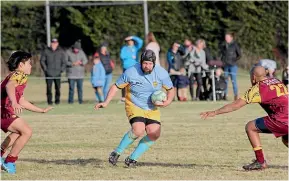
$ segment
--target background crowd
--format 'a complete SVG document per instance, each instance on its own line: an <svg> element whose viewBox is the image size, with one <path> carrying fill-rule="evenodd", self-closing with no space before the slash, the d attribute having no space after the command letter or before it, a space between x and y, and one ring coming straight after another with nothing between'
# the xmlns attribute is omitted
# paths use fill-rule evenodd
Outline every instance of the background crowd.
<svg viewBox="0 0 289 181"><path fill-rule="evenodd" d="M230 32L225 33L224 40L218 50L219 54L215 57L211 55L210 50L206 45L205 39L198 39L194 41L188 38L182 43L176 41L172 43L166 54L167 67L163 67L168 70L176 91L176 96L175 100L182 101L186 101L213 100L213 81L215 84L215 94L216 100L227 100L228 88L229 81L231 79L235 101L238 97L238 84L237 82L238 68L237 64L241 57L242 53L240 46L234 39L234 34ZM47 91L47 104L60 104L61 73L65 72L68 79L69 89L68 103L73 105L74 99L74 90L76 84L79 104L83 103L83 80L85 76L85 66L88 62L87 56L82 49L80 40L76 41L69 49L65 50L60 48L58 40L55 37L51 42L51 46L46 48L41 55L41 65L46 77ZM113 71L115 67L115 63L112 59L108 50L109 42L103 42L95 52L92 58L93 66L91 69L91 76L90 81L97 101L102 102L106 97L111 84L112 84ZM121 61L121 68L123 72L134 65L139 62L139 54L141 50L148 49L153 50L156 56L156 64L160 67L160 45L157 41L154 33L150 32L144 40L136 36L129 36L124 39L124 45L121 47L119 56ZM260 58L255 62L265 67L268 71L268 76L274 76L278 66L274 60ZM288 69L285 68L282 75L285 83L288 84ZM124 102L125 98L125 91L123 88L120 102ZM53 82L55 86L55 99L53 102L52 89ZM212 74L212 68L214 71L214 77Z"/></svg>

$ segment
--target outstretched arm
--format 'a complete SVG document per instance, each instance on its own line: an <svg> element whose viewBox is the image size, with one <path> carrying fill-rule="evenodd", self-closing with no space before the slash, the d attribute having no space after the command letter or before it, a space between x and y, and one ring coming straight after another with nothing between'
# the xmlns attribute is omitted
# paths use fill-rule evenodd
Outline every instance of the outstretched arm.
<svg viewBox="0 0 289 181"><path fill-rule="evenodd" d="M94 109L96 109L96 110L100 108L104 108L107 107L107 106L113 98L118 90L119 88L114 84L110 89L107 96L106 100L102 103L99 103L95 105Z"/></svg>
<svg viewBox="0 0 289 181"><path fill-rule="evenodd" d="M237 110L246 105L247 103L246 101L240 98L240 99L237 100L218 109L214 111L203 112L200 114L202 118L202 119L206 119L208 117L214 117L216 115L232 112Z"/></svg>
<svg viewBox="0 0 289 181"><path fill-rule="evenodd" d="M53 107L49 107L44 109L38 107L32 104L28 101L23 98L25 97L23 97L19 100L19 104L24 108L30 111L40 113L45 113L52 109L53 109Z"/></svg>

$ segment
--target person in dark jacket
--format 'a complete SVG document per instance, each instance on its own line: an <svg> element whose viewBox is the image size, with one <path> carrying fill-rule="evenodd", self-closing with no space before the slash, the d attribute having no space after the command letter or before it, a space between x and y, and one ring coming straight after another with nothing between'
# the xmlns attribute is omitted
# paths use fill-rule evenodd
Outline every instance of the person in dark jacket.
<svg viewBox="0 0 289 181"><path fill-rule="evenodd" d="M109 90L112 79L113 66L113 62L112 61L109 53L107 49L108 45L107 43L103 43L100 48L100 50L99 54L101 62L103 65L106 73L104 85L103 87L104 99L106 98Z"/></svg>
<svg viewBox="0 0 289 181"><path fill-rule="evenodd" d="M66 66L65 55L63 51L59 46L58 40L56 39L52 39L51 43L51 47L47 47L42 53L40 61L41 65L42 68L45 74L46 79L46 83L47 89L46 88L47 102L50 106L51 105L53 104L52 97L52 85L54 81L55 87L55 104L60 104L60 100L61 74L64 70L65 72Z"/></svg>
<svg viewBox="0 0 289 181"><path fill-rule="evenodd" d="M225 77L227 81L227 87L228 85L228 76L230 76L233 86L234 95L234 99L237 100L238 98L238 94L237 77L237 73L238 69L237 62L241 57L241 50L238 44L234 41L233 34L231 33L226 33L225 38L225 42L221 47L221 60L223 61L224 65ZM224 99L226 100L227 98L227 93L228 91L226 87Z"/></svg>
<svg viewBox="0 0 289 181"><path fill-rule="evenodd" d="M177 97L180 98L178 94L178 76L182 74L181 73L180 70L185 67L184 65L184 61L183 57L185 54L185 49L183 46L176 42L175 42L170 46L172 47L168 50L167 54L168 72L175 88Z"/></svg>

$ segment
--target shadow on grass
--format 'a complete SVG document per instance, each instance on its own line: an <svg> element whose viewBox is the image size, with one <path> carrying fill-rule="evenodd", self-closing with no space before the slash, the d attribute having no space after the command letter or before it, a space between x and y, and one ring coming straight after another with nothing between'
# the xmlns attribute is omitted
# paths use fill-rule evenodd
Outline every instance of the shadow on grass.
<svg viewBox="0 0 289 181"><path fill-rule="evenodd" d="M42 164L48 164L65 165L77 165L84 166L88 164L90 164L94 165L99 166L104 163L104 161L99 159L92 158L86 159L82 159L78 158L80 159L65 160L67 159L56 160L52 160L38 159L20 159L20 161L31 162Z"/></svg>
<svg viewBox="0 0 289 181"><path fill-rule="evenodd" d="M203 164L205 165L195 164L189 164L173 163L166 163L150 162L140 162L136 164L138 165L136 166L153 166L166 167L170 167L175 168L173 167L186 168L190 168L205 167L209 168L218 167L226 167L228 168L232 166L226 165L211 165L207 164L209 165Z"/></svg>
<svg viewBox="0 0 289 181"><path fill-rule="evenodd" d="M66 165L77 165L84 166L88 164L92 164L94 166L102 166L104 163L109 164L108 162L100 159L91 158L87 159L73 159L69 160L63 159L59 160L55 160L35 159L30 159L22 158L24 159L20 159L20 161L28 162L32 162L42 164L47 164ZM138 162L137 165L137 167L147 166L150 167L156 166L157 167L169 167L176 168L174 167L185 168L193 168L191 169L198 167L206 167L210 168L215 167L217 166L207 165L188 164L172 163L168 163L150 162ZM223 167L231 167L229 166L220 166ZM117 164L119 165L123 164L121 163Z"/></svg>
<svg viewBox="0 0 289 181"><path fill-rule="evenodd" d="M175 167L184 168L188 168L192 169L197 168L211 168L209 169L216 168L223 168L236 170L236 166L234 165L220 165L198 164L190 164L172 163L166 163L148 162L140 162L136 164L138 165L136 166L145 166L152 167L150 166L163 167L170 167L174 168ZM275 169L288 170L288 166L282 165L269 165L269 169ZM241 166L237 171L240 170L242 170Z"/></svg>
<svg viewBox="0 0 289 181"><path fill-rule="evenodd" d="M88 164L90 164L97 167L102 167L104 163L108 164L108 162L103 160L94 158L84 159L77 159L67 160L63 159L59 160L55 160L35 159L27 159L23 158L25 159L20 159L21 161L38 163L41 164L47 164L66 165L76 165L85 166ZM145 166L150 167L167 167L176 168L174 167L183 168L188 168L192 169L197 168L224 168L236 168L232 165L216 165L202 164L204 165L198 164L191 164L171 163L149 162L138 162L136 167L141 167ZM288 170L288 166L282 165L269 165L269 169L277 169Z"/></svg>
<svg viewBox="0 0 289 181"><path fill-rule="evenodd" d="M137 166L147 166L152 167L150 166L163 167L173 167L188 168L193 168L197 166L196 164L189 164L173 163L163 163L153 162L155 163L151 162L141 162L137 163ZM209 165L204 165L207 166L211 166Z"/></svg>
<svg viewBox="0 0 289 181"><path fill-rule="evenodd" d="M278 169L288 170L288 166L284 166L283 164L283 166L279 165L269 165L268 168L271 169L269 168Z"/></svg>

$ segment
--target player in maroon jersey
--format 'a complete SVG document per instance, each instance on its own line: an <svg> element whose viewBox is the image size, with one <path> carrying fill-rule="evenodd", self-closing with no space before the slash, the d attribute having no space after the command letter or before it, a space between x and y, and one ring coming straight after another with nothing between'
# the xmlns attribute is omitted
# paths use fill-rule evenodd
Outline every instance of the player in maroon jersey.
<svg viewBox="0 0 289 181"><path fill-rule="evenodd" d="M26 52L20 51L15 51L10 57L7 63L8 67L11 72L1 83L1 128L5 133L10 132L1 145L1 168L12 174L16 173L16 169L15 162L18 158L18 155L30 138L32 134L32 130L25 121L18 116L22 111L22 109L26 109L35 112L41 113L45 113L52 109L52 106L45 109L39 108L32 104L24 98L23 93L27 83L27 77L31 72L31 54ZM5 154L6 150L11 147L11 149L8 155L4 161L3 155Z"/></svg>
<svg viewBox="0 0 289 181"><path fill-rule="evenodd" d="M205 119L208 117L212 117L219 114L228 113L239 109L247 104L254 103L259 103L263 109L267 112L268 116L262 117L252 121L248 122L246 126L246 132L255 153L256 159L253 163L242 167L246 170L258 170L267 168L267 166L263 153L260 140L259 133L273 133L277 137L281 137L284 144L288 147L288 91L286 86L279 80L275 78L267 78L265 69L261 66L257 66L252 69L251 73L251 77L252 87L248 90L246 92L243 97L239 99L232 103L226 105L221 108L214 111L205 112L201 113L201 118Z"/></svg>

